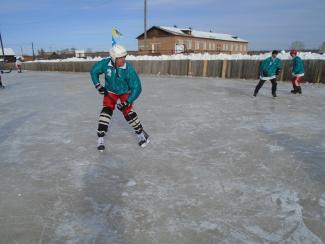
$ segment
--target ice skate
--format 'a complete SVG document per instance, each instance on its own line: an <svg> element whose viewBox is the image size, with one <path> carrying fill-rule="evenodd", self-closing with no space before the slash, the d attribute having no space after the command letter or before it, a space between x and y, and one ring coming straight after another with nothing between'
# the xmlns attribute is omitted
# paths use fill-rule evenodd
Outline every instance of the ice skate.
<svg viewBox="0 0 325 244"><path fill-rule="evenodd" d="M145 147L147 146L150 141L148 138L149 138L149 136L143 129L141 133L137 135L138 137L138 142L139 146L144 148Z"/></svg>
<svg viewBox="0 0 325 244"><path fill-rule="evenodd" d="M302 94L302 91L300 86L297 87L297 92L298 94Z"/></svg>
<svg viewBox="0 0 325 244"><path fill-rule="evenodd" d="M98 142L97 147L98 151L103 152L105 150L105 146L104 137L98 137Z"/></svg>

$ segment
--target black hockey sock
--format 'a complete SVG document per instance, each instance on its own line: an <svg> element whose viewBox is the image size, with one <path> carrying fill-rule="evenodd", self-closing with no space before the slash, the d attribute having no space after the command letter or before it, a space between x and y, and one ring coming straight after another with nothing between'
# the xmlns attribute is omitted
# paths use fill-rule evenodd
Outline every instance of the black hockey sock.
<svg viewBox="0 0 325 244"><path fill-rule="evenodd" d="M127 121L131 126L134 130L136 134L140 134L142 132L143 128L139 119L138 118L137 114L133 111L129 112L125 117L125 118Z"/></svg>
<svg viewBox="0 0 325 244"><path fill-rule="evenodd" d="M277 85L277 83L275 79L273 79L271 80L272 86L272 95L276 95Z"/></svg>
<svg viewBox="0 0 325 244"><path fill-rule="evenodd" d="M101 112L99 117L98 128L97 133L98 137L104 137L107 132L109 123L110 123L113 112L113 110L107 107L104 107Z"/></svg>
<svg viewBox="0 0 325 244"><path fill-rule="evenodd" d="M260 80L255 89L254 94L255 96L257 94L259 90L263 85L265 82L265 80Z"/></svg>

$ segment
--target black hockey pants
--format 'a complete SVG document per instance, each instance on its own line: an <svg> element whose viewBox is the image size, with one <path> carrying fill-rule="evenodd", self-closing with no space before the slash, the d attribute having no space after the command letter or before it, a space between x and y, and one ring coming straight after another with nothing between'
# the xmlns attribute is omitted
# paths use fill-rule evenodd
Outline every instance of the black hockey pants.
<svg viewBox="0 0 325 244"><path fill-rule="evenodd" d="M275 78L271 80L270 80L272 84L272 93L273 95L276 94L277 87L277 83ZM255 89L254 94L256 95L261 87L263 86L266 80L260 80Z"/></svg>

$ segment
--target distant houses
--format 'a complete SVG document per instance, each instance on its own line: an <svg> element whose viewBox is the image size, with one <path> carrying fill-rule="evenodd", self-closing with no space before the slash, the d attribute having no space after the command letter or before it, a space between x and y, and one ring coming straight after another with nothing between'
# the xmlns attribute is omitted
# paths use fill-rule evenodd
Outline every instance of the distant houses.
<svg viewBox="0 0 325 244"><path fill-rule="evenodd" d="M147 30L146 47L145 46L144 32L136 38L138 42L138 50L128 51L129 54L134 55L141 55L145 54L152 55L167 55L181 53L204 53L217 54L221 53L230 54L248 54L248 41L234 35L217 33L211 31L207 32L195 30L191 28L182 28L162 26L153 26ZM93 57L104 57L109 55L109 51L100 52L96 52L81 50L77 50L74 48L73 48L55 52L47 52L41 48L36 56L24 55L24 60L29 61L37 59L62 59L74 57L80 58ZM16 56L12 48L4 48L5 58L5 62L15 62ZM2 51L0 47L0 62L3 58Z"/></svg>
<svg viewBox="0 0 325 244"><path fill-rule="evenodd" d="M85 50L75 50L75 57L80 58L86 58L86 55Z"/></svg>
<svg viewBox="0 0 325 244"><path fill-rule="evenodd" d="M4 57L6 62L15 62L16 60L15 54L12 48L4 48ZM3 55L2 48L0 48L0 61L3 61Z"/></svg>
<svg viewBox="0 0 325 244"><path fill-rule="evenodd" d="M248 48L248 41L233 35L199 31L188 28L183 28L159 26L152 26L147 32L147 48L145 49L144 33L143 33L137 37L138 43L138 49L139 53L149 53L158 55L161 54L184 53L204 53L202 52L215 53L240 54L247 54Z"/></svg>

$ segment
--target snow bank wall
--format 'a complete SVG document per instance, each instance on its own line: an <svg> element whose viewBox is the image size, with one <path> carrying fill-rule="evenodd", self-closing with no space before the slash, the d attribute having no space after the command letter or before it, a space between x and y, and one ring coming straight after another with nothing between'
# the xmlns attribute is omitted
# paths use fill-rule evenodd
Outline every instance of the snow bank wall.
<svg viewBox="0 0 325 244"><path fill-rule="evenodd" d="M189 76L210 77L214 77L238 79L258 79L259 67L261 60L131 60L127 62L130 62L140 74L169 75ZM74 61L67 62L61 61L59 62L33 62L23 63L23 69L29 70L44 71L79 72L89 72L95 61ZM317 82L325 83L325 60L303 60L305 67L305 81L319 83ZM283 69L279 76L279 80L288 81L291 79L291 74L292 60L283 60Z"/></svg>

